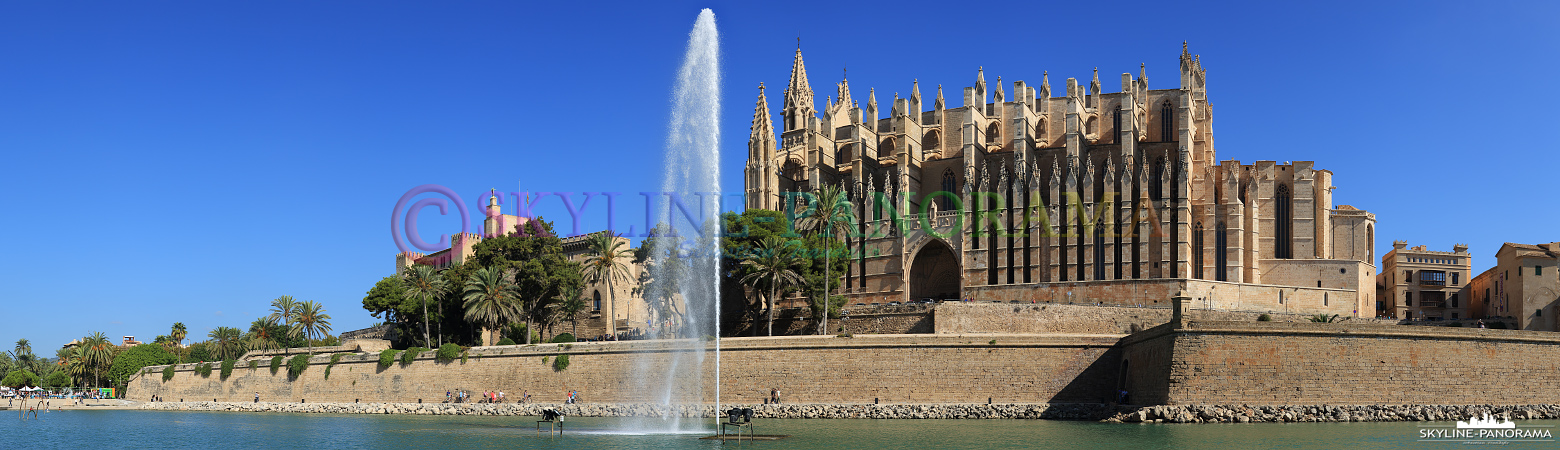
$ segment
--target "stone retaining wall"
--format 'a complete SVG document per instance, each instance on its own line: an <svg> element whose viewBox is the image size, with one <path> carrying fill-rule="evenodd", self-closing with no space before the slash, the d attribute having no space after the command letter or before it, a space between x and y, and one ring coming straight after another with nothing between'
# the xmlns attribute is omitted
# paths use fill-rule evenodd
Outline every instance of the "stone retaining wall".
<svg viewBox="0 0 1560 450"><path fill-rule="evenodd" d="M1110 396L1117 360L1113 348L1121 335L926 335L799 336L722 339L721 402L761 403L770 388L779 388L787 402L832 403L959 403L995 401L1001 403L1101 402ZM435 362L432 351L421 354L411 363L379 367L377 354L343 356L326 374L329 357L318 357L294 380L283 367L274 375L263 362L253 369L243 362L224 380L216 371L204 377L193 372L194 364L177 365L172 380L162 381L161 366L150 367L131 379L126 390L129 398L143 401L155 394L169 400L251 401L257 391L263 401L306 402L438 402L449 389L474 391L503 390L513 398L527 391L539 402L562 402L565 391L578 390L585 401L619 403L651 402L661 399L664 379L679 379L677 396L714 404L713 364L702 369L689 363L671 371L671 356L714 347L713 341L663 340L475 347L465 361ZM569 354L568 368L558 372L548 360Z"/></svg>
<svg viewBox="0 0 1560 450"><path fill-rule="evenodd" d="M1115 415L1105 420L1109 422L1144 423L1238 423L1261 422L1377 422L1400 421L1464 421L1487 414L1493 418L1517 420L1546 419L1560 419L1560 405L1538 405L1280 405L1276 406L1218 405L1150 406Z"/></svg>

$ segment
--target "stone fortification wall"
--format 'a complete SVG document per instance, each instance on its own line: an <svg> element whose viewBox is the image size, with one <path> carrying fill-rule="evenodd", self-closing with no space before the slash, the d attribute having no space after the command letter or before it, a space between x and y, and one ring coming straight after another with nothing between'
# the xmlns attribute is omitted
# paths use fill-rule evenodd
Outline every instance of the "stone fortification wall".
<svg viewBox="0 0 1560 450"><path fill-rule="evenodd" d="M1029 303L972 302L947 302L938 304L933 315L935 332L945 334L1000 333L1060 333L1127 334L1144 330L1169 322L1172 316L1172 309L1167 307L1130 307ZM1216 321L1255 321L1264 313L1256 312L1191 309L1185 313L1193 320ZM1275 322L1309 322L1312 315L1273 313L1269 317ZM1341 315L1338 319L1350 323L1392 324L1396 321L1356 318Z"/></svg>
<svg viewBox="0 0 1560 450"><path fill-rule="evenodd" d="M835 328L829 334L840 334L839 325L843 322L843 332L851 334L913 334L933 332L932 313L933 305L916 303L905 305L864 305L856 306L848 305L843 308L843 321L837 319L830 319L830 328ZM778 336L812 334L815 328L814 321L807 317L808 312L800 308L777 310L774 325L774 334ZM737 334L741 336L751 336L753 323L741 322ZM756 323L758 335L764 335L767 324L764 317L760 316Z"/></svg>
<svg viewBox="0 0 1560 450"><path fill-rule="evenodd" d="M770 388L781 388L784 401L800 403L964 403L993 401L1010 403L1097 402L1108 397L1116 373L1114 346L1120 335L985 335L860 335L853 338L810 336L764 338L728 338L722 340L722 402L761 403ZM713 342L677 341L625 341L474 348L466 361L438 362L427 351L410 364L379 368L377 354L345 356L325 374L329 357L316 357L297 379L290 379L285 366L273 375L264 362L252 370L242 361L226 380L216 371L205 378L193 372L194 364L179 365L171 381L162 381L162 366L151 367L128 382L127 397L143 401L155 394L169 400L252 401L257 391L264 402L442 402L447 389L464 389L475 392L500 389L513 398L528 390L537 402L560 402L567 390L579 390L584 401L622 403L658 401L662 393L654 388L670 377L681 380L700 379L690 364L673 373L668 369L672 355L712 346ZM713 377L706 375L703 383L687 383L681 393L706 402L714 402ZM547 360L569 354L568 369L557 372Z"/></svg>
<svg viewBox="0 0 1560 450"><path fill-rule="evenodd" d="M1162 365L1168 373L1162 379L1127 380L1141 395L1140 404L1205 405L1251 404L1272 405L1359 404L1560 404L1560 375L1553 362L1560 359L1560 334L1527 331L1391 326L1387 325L1190 321L1180 327L1167 324L1123 341L1126 364ZM1167 366L1150 356L1171 352Z"/></svg>
<svg viewBox="0 0 1560 450"><path fill-rule="evenodd" d="M1188 306L1214 310L1266 313L1313 314L1324 313L1350 317L1359 315L1358 294L1352 289L1300 287L1226 282L1193 279L1144 279L1133 280L1089 281L982 286L965 286L964 295L975 300L1028 303L1146 307L1169 307L1169 297L1179 292L1186 292L1192 299ZM1367 317L1375 315L1372 309L1363 313Z"/></svg>

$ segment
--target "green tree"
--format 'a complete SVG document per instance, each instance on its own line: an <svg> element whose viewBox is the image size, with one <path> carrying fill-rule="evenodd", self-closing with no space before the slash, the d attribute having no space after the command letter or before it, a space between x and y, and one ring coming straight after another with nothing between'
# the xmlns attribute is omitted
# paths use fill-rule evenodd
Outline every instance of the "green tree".
<svg viewBox="0 0 1560 450"><path fill-rule="evenodd" d="M313 339L317 336L327 335L331 330L330 320L331 316L325 312L323 305L311 300L296 304L292 321L293 327L300 330L306 339ZM313 354L312 342L310 353Z"/></svg>
<svg viewBox="0 0 1560 450"><path fill-rule="evenodd" d="M147 366L173 364L177 362L177 358L166 348L160 345L144 344L135 346L123 351L115 357L111 367L108 372L108 377L112 384L122 390L130 378Z"/></svg>
<svg viewBox="0 0 1560 450"><path fill-rule="evenodd" d="M424 324L425 345L432 346L432 341L428 319L427 303L444 296L447 289L446 280L431 266L418 264L404 272L404 293L408 299L421 301Z"/></svg>
<svg viewBox="0 0 1560 450"><path fill-rule="evenodd" d="M42 379L42 385L48 387L67 387L71 386L71 377L63 371L55 371Z"/></svg>
<svg viewBox="0 0 1560 450"><path fill-rule="evenodd" d="M291 326L299 305L299 303L291 296L284 295L272 300L270 317L281 322L290 327L289 332L296 334L301 333L302 330Z"/></svg>
<svg viewBox="0 0 1560 450"><path fill-rule="evenodd" d="M182 342L188 335L186 326L181 322L177 322L172 325L169 336L173 341L176 346L182 346Z"/></svg>
<svg viewBox="0 0 1560 450"><path fill-rule="evenodd" d="M814 298L830 298L834 293L830 286L834 284L832 280L834 276L831 270L832 242L836 240L836 233L843 235L849 234L855 226L855 216L852 205L839 187L825 184L817 193L817 206L808 211L797 223L799 228L810 230L816 235L823 237L824 275L824 291L822 295L813 295ZM817 315L820 331L827 332L828 313Z"/></svg>
<svg viewBox="0 0 1560 450"><path fill-rule="evenodd" d="M751 324L750 332L756 336L765 307L763 293L759 291L749 293L749 286L740 281L754 270L741 262L752 256L763 239L771 236L788 238L797 237L790 233L791 225L782 212L760 209L749 209L739 214L730 211L723 215L723 231L720 242L722 254L721 268L722 312L727 316L722 318L724 330L737 330L744 319Z"/></svg>
<svg viewBox="0 0 1560 450"><path fill-rule="evenodd" d="M187 349L188 351L183 360L184 363L211 361L216 360L212 353L212 343L203 341L192 343Z"/></svg>
<svg viewBox="0 0 1560 450"><path fill-rule="evenodd" d="M86 349L79 345L71 350L66 360L65 373L73 379L76 383L85 384L86 376L91 372L90 368L85 362L85 355Z"/></svg>
<svg viewBox="0 0 1560 450"><path fill-rule="evenodd" d="M680 322L681 317L677 305L682 287L680 281L689 269L689 262L683 251L687 242L669 224L661 223L651 230L650 236L643 240L640 247L636 250L634 262L642 264L644 268L639 279L639 291L649 307L654 323L664 323L669 320Z"/></svg>
<svg viewBox="0 0 1560 450"><path fill-rule="evenodd" d="M207 334L210 339L207 346L209 352L215 360L233 359L242 355L243 349L242 333L236 328L223 326L219 326Z"/></svg>
<svg viewBox="0 0 1560 450"><path fill-rule="evenodd" d="M110 366L114 357L113 346L102 332L95 332L82 340L81 346L85 349L82 358L84 363L92 370L94 377L93 387L101 386L99 373Z"/></svg>
<svg viewBox="0 0 1560 450"><path fill-rule="evenodd" d="M33 353L28 339L23 338L16 341L14 349L11 354L19 366L33 372L38 371L38 358Z"/></svg>
<svg viewBox="0 0 1560 450"><path fill-rule="evenodd" d="M482 337L483 345L488 345L492 338L491 333L510 323L524 315L520 307L521 301L514 279L515 271L489 267L484 267L474 272L472 277L467 280L463 292L463 298L465 309L464 319L480 325L484 328Z"/></svg>
<svg viewBox="0 0 1560 450"><path fill-rule="evenodd" d="M366 294L362 301L364 309L370 312L371 316L377 318L383 317L387 323L398 323L406 321L410 317L416 315L414 310L418 307L418 303L408 298L405 292L404 281L401 277L391 276L380 279Z"/></svg>
<svg viewBox="0 0 1560 450"><path fill-rule="evenodd" d="M608 334L616 334L616 307L615 289L616 283L630 281L627 263L634 258L634 250L627 248L626 242L610 232L604 232L591 235L586 240L590 254L582 264L582 274L587 282L594 284L605 283L609 292L608 319Z"/></svg>
<svg viewBox="0 0 1560 450"><path fill-rule="evenodd" d="M484 267L508 270L514 270L514 278L525 320L528 324L532 319L543 318L552 309L551 304L557 301L563 292L584 285L579 264L571 261L563 251L562 240L553 233L551 224L537 217L516 228L516 233L487 239L473 246L473 254L460 269L449 271L453 277L467 277L476 270ZM533 343L528 333L526 343Z"/></svg>
<svg viewBox="0 0 1560 450"><path fill-rule="evenodd" d="M584 311L588 306L582 296L583 292L579 289L572 289L565 292L562 298L557 305L557 312L563 317L568 318L573 326L570 334L577 335L577 318L579 313Z"/></svg>
<svg viewBox="0 0 1560 450"><path fill-rule="evenodd" d="M3 379L0 379L0 386L15 388L30 386L38 386L41 380L37 375L30 371L23 369L11 370Z"/></svg>
<svg viewBox="0 0 1560 450"><path fill-rule="evenodd" d="M742 262L753 270L742 280L757 291L766 285L770 291L767 301L767 334L773 337L773 321L776 299L785 286L799 284L804 280L795 270L798 258L791 242L779 237L771 236L763 240L750 258Z"/></svg>
<svg viewBox="0 0 1560 450"><path fill-rule="evenodd" d="M283 328L274 319L268 316L258 318L252 322L244 338L244 346L247 350L254 351L272 350L280 347L278 341L279 337L277 331Z"/></svg>

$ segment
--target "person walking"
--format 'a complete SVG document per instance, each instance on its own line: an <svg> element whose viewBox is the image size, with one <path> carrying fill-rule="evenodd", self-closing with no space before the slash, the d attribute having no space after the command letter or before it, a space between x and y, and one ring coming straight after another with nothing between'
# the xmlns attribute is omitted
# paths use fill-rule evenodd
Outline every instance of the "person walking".
<svg viewBox="0 0 1560 450"><path fill-rule="evenodd" d="M257 392L255 392L254 395L254 403L258 403L258 402L260 398L260 394Z"/></svg>

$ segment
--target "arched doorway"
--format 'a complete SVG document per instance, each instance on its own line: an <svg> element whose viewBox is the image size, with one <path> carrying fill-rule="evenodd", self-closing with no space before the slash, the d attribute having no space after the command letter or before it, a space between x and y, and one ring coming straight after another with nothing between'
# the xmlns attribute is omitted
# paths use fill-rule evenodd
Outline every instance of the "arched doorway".
<svg viewBox="0 0 1560 450"><path fill-rule="evenodd" d="M960 280L958 258L946 244L938 240L933 240L920 249L912 260L910 275L910 300L933 299L960 299Z"/></svg>

